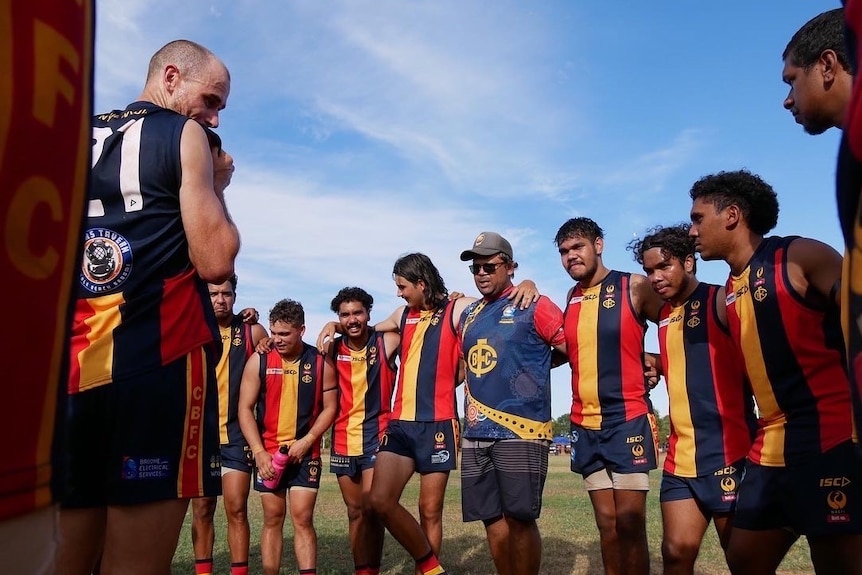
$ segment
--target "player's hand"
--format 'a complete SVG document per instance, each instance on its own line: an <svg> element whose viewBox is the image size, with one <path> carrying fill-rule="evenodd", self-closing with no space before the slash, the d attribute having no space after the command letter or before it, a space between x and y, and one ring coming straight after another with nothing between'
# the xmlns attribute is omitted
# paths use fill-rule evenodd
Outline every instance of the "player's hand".
<svg viewBox="0 0 862 575"><path fill-rule="evenodd" d="M320 333L317 339L316 346L320 353L325 354L329 352L329 347L334 340L339 323L330 321L325 324Z"/></svg>
<svg viewBox="0 0 862 575"><path fill-rule="evenodd" d="M525 280L516 285L508 297L509 300L511 300L513 305L525 309L538 300L541 294L540 294L536 285L532 280Z"/></svg>
<svg viewBox="0 0 862 575"><path fill-rule="evenodd" d="M652 389L656 387L659 381L660 374L660 364L659 357L651 353L644 352L643 357L644 378L650 389Z"/></svg>
<svg viewBox="0 0 862 575"><path fill-rule="evenodd" d="M274 341L272 337L262 337L259 341L255 348L255 352L262 355L269 353L273 347L273 343Z"/></svg>
<svg viewBox="0 0 862 575"><path fill-rule="evenodd" d="M452 301L465 297L465 293L457 291L454 291L449 294L448 298L451 302Z"/></svg>
<svg viewBox="0 0 862 575"><path fill-rule="evenodd" d="M272 455L265 450L262 450L254 455L255 462L258 472L259 477L264 480L274 479L275 475L275 470L272 464Z"/></svg>
<svg viewBox="0 0 862 575"><path fill-rule="evenodd" d="M253 325L258 323L259 315L258 311L254 308L245 308L238 314L244 323Z"/></svg>
<svg viewBox="0 0 862 575"><path fill-rule="evenodd" d="M297 464L301 462L310 449L312 444L310 440L304 437L293 442L290 446L288 454L288 460L289 464Z"/></svg>

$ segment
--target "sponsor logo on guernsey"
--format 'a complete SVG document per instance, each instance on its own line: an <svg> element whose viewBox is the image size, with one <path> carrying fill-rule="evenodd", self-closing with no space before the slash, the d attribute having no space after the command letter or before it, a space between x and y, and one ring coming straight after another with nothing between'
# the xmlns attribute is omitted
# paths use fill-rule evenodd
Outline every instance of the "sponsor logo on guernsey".
<svg viewBox="0 0 862 575"><path fill-rule="evenodd" d="M408 325L417 324L420 322L421 318L419 317L415 317L411 318L407 318L405 323Z"/></svg>
<svg viewBox="0 0 862 575"><path fill-rule="evenodd" d="M832 477L822 478L818 484L822 487L843 487L851 483L851 480L846 477L842 476L840 477Z"/></svg>
<svg viewBox="0 0 862 575"><path fill-rule="evenodd" d="M80 281L83 287L94 294L98 294L117 289L127 280L131 273L133 261L133 254L131 246L127 239L117 232L104 228L93 228L86 231L84 238L83 254Z"/></svg>
<svg viewBox="0 0 862 575"><path fill-rule="evenodd" d="M432 454L431 457L431 462L434 464L441 464L445 463L450 459L450 455L449 451L444 449Z"/></svg>
<svg viewBox="0 0 862 575"><path fill-rule="evenodd" d="M352 356L350 355L340 354L338 355L337 356L337 361L351 362L352 360Z"/></svg>
<svg viewBox="0 0 862 575"><path fill-rule="evenodd" d="M730 475L724 475L720 481L719 485L722 491L722 502L731 502L737 500L737 481Z"/></svg>
<svg viewBox="0 0 862 575"><path fill-rule="evenodd" d="M123 457L121 476L123 480L133 480L164 479L169 478L171 474L171 466L170 462L167 458L157 457L146 458L128 457Z"/></svg>
<svg viewBox="0 0 862 575"><path fill-rule="evenodd" d="M285 372L284 368L270 367L265 370L266 375L283 375Z"/></svg>
<svg viewBox="0 0 862 575"><path fill-rule="evenodd" d="M833 490L827 495L826 500L829 510L827 517L827 523L845 523L850 522L851 518L845 509L848 503L848 496L843 490Z"/></svg>
<svg viewBox="0 0 862 575"><path fill-rule="evenodd" d="M502 311L501 318L499 321L500 324L510 324L514 323L514 319L516 308L512 305L506 305Z"/></svg>
<svg viewBox="0 0 862 575"><path fill-rule="evenodd" d="M664 319L660 320L659 324L659 328L667 327L670 323L671 322L671 318L669 317Z"/></svg>

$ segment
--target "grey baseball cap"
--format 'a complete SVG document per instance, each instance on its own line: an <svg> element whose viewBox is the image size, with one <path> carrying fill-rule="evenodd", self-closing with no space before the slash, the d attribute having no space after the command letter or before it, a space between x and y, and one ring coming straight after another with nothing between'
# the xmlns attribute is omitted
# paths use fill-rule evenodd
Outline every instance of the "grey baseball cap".
<svg viewBox="0 0 862 575"><path fill-rule="evenodd" d="M471 249L463 251L460 256L461 261L466 261L471 260L477 257L485 257L492 256L498 253L503 253L513 260L513 252L511 244L499 234L494 232L482 232L476 238Z"/></svg>

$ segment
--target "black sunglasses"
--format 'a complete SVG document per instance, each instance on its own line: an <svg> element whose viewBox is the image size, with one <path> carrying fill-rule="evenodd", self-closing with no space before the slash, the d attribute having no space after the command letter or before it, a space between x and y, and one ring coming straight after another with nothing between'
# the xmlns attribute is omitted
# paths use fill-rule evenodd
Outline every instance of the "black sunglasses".
<svg viewBox="0 0 862 575"><path fill-rule="evenodd" d="M479 275L480 270L484 272L489 275L494 273L500 266L504 265L504 262L500 262L496 263L472 264L467 267L473 275Z"/></svg>

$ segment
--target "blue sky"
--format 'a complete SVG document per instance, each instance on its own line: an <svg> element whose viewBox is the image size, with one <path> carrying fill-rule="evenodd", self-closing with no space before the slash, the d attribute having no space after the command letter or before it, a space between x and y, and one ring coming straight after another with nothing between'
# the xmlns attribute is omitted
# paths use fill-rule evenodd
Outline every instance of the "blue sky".
<svg viewBox="0 0 862 575"><path fill-rule="evenodd" d="M150 55L170 39L188 38L206 45L225 61L232 73L232 90L218 130L238 167L225 197L244 239L237 265L239 278L238 305L258 307L264 319L273 302L288 296L305 304L309 342L330 317L329 301L343 285L360 285L375 296L373 319L382 319L400 304L390 275L394 259L410 250L426 252L439 267L449 288L476 295L471 276L457 257L483 229L500 232L513 242L520 278L531 278L560 306L572 282L561 266L552 239L566 218L582 215L595 219L605 230L605 263L616 269L640 271L624 246L650 226L687 220L690 184L707 173L746 167L774 185L782 210L776 234L802 234L840 246L834 203L834 167L839 135L836 129L816 138L806 135L782 106L787 87L781 82L781 53L792 34L815 14L841 5L838 1L764 3L733 0L718 3L425 0L284 1L220 0L151 1L101 0L96 5L96 112L123 107L140 95ZM553 415L567 412L571 399L567 367L553 374ZM722 284L728 272L724 264L711 262L699 265L700 279ZM667 413L667 396L660 387L653 395L658 410ZM647 343L654 348L656 326L650 326Z"/></svg>

